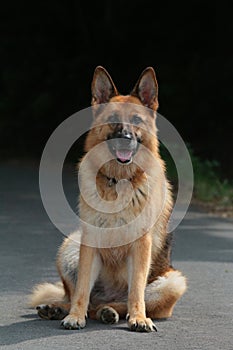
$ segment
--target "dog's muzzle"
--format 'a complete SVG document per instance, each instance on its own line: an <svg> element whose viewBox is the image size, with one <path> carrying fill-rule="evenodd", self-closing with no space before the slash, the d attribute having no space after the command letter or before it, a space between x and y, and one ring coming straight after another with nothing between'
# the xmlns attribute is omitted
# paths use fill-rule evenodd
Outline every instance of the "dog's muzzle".
<svg viewBox="0 0 233 350"><path fill-rule="evenodd" d="M134 134L128 130L122 129L124 130L119 130L111 135L110 134L107 141L110 152L114 155L114 156L119 163L124 164L130 164L132 161L133 156L137 152L139 144L139 143Z"/></svg>

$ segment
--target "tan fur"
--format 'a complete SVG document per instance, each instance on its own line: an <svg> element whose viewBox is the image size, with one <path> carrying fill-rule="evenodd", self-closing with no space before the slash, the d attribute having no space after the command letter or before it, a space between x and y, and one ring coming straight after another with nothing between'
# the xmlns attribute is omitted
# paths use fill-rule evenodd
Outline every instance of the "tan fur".
<svg viewBox="0 0 233 350"><path fill-rule="evenodd" d="M28 306L35 307L41 304L63 304L65 301L65 292L62 283L58 282L57 284L45 283L36 285L33 289L32 293L29 298L28 302Z"/></svg>
<svg viewBox="0 0 233 350"><path fill-rule="evenodd" d="M171 317L174 306L178 299L183 295L187 288L186 283L186 279L179 271L175 270L171 270L163 276L160 276L157 280L150 284L148 284L145 290L145 298L146 312L147 316L153 319L167 318ZM126 302L112 302L114 303L102 304L98 305L97 309L90 309L90 317L94 319L99 319L100 311L103 308L107 306L114 308L118 313L121 318L125 317L127 313L128 308Z"/></svg>
<svg viewBox="0 0 233 350"><path fill-rule="evenodd" d="M165 166L159 155L155 113L158 106L158 88L154 72L151 67L144 71L130 95L124 96L119 94L110 76L102 67L98 67L95 72L92 84L92 100L94 117L93 126L86 137L85 148L86 154L78 165L81 193L79 203L79 210L82 221L82 230L66 239L58 252L57 265L63 284L63 291L48 284L37 286L31 298L31 305L49 303L54 318L55 306L71 310L63 321L63 327L70 329L82 328L86 325L85 317L88 310L90 317L100 319L104 322L113 323L128 313L128 324L131 330L144 331L152 331L155 327L151 318L170 317L176 302L186 290L186 280L179 271L174 270L170 265L170 241L167 232L167 226L172 207L171 188L165 176ZM115 126L108 122L108 116L114 113L120 116L122 125L127 125L131 133L139 138L142 146L134 156L134 162L126 165L119 165L115 159L111 157L105 141L114 130ZM141 126L133 125L131 120L135 114L141 116ZM44 310L39 316L49 318ZM76 242L81 234L81 246ZM106 210L111 205L111 214ZM147 105L148 109L141 107Z"/></svg>
<svg viewBox="0 0 233 350"><path fill-rule="evenodd" d="M145 297L147 314L152 318L167 318L172 316L173 309L177 301L183 295L187 288L186 279L179 271L171 269L171 270L164 274L164 276L160 276L157 280L149 285L149 288L146 288L145 293Z"/></svg>

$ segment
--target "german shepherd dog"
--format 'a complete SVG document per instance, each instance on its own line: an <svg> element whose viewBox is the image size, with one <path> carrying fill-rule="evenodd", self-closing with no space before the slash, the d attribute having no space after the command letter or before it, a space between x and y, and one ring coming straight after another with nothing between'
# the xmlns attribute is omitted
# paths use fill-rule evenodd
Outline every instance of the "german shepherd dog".
<svg viewBox="0 0 233 350"><path fill-rule="evenodd" d="M81 244L76 241L74 233L65 239L59 250L57 258L57 266L61 281L57 284L44 283L36 286L30 298L30 306L37 306L38 314L41 318L62 320L62 326L66 329L80 329L85 327L87 317L111 324L117 323L120 318L126 318L130 331L149 332L157 329L152 319L167 318L171 316L176 303L186 290L186 278L170 265L171 243L171 236L168 232L168 222L172 207L171 188L165 176L165 166L159 154L156 124L155 122L158 105L158 87L154 70L150 66L144 70L131 93L127 95L120 95L108 73L103 67L99 66L95 69L92 85L92 97L93 123L85 141L85 154L79 165L81 189L79 201L79 212L81 220Z"/></svg>

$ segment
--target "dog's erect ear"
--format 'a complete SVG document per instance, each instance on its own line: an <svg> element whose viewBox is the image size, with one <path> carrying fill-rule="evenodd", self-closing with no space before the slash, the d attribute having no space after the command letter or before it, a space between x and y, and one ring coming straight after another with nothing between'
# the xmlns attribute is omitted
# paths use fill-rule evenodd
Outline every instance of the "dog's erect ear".
<svg viewBox="0 0 233 350"><path fill-rule="evenodd" d="M99 66L95 68L95 70L92 83L92 105L104 103L107 103L110 99L112 97L119 94L109 74L103 67Z"/></svg>
<svg viewBox="0 0 233 350"><path fill-rule="evenodd" d="M147 67L142 73L135 86L131 93L131 95L138 97L144 106L148 107L154 110L158 109L158 86L155 73L153 68L151 67Z"/></svg>

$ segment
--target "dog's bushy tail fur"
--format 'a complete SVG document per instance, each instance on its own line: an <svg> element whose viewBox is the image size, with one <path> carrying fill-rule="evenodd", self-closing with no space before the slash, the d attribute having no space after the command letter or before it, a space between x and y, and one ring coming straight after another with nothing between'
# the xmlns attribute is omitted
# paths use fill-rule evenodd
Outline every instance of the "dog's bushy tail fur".
<svg viewBox="0 0 233 350"><path fill-rule="evenodd" d="M35 307L41 304L47 304L45 305L54 304L59 304L63 302L64 302L65 297L65 293L62 282L59 282L55 284L49 283L44 283L36 285L33 289L32 293L29 297L28 303L30 307Z"/></svg>

